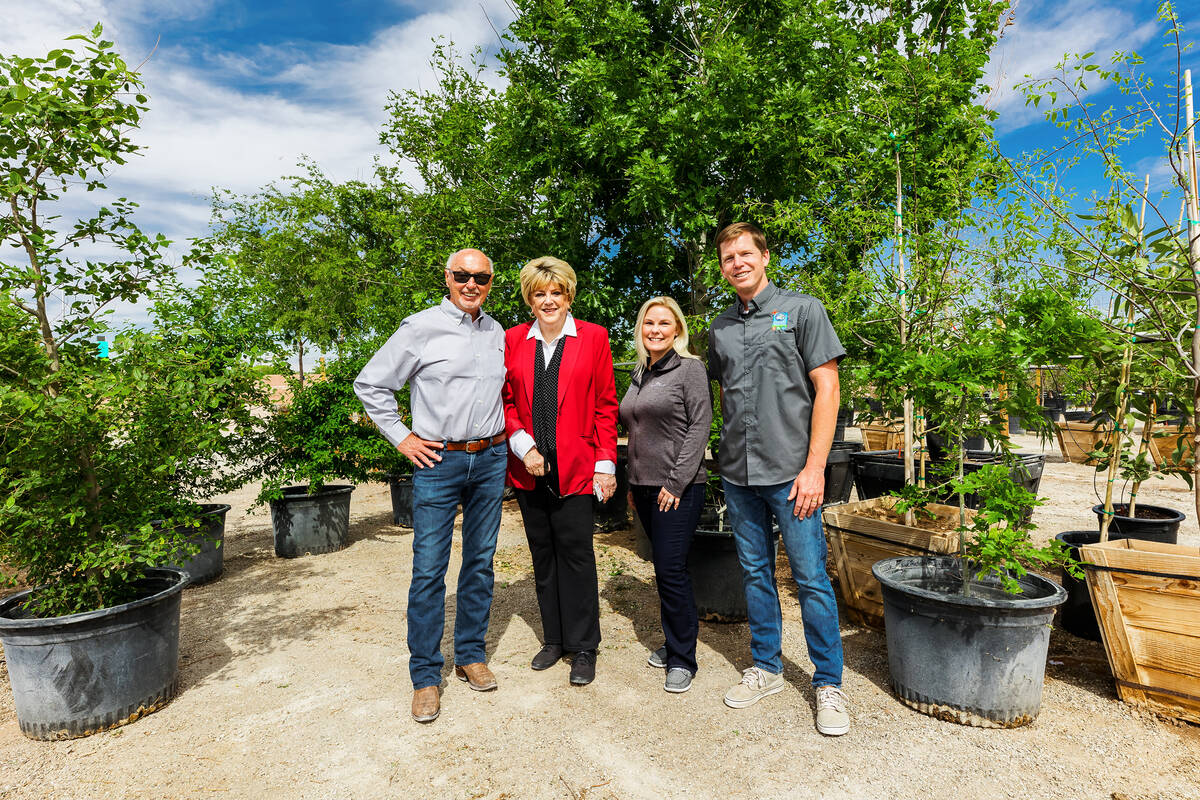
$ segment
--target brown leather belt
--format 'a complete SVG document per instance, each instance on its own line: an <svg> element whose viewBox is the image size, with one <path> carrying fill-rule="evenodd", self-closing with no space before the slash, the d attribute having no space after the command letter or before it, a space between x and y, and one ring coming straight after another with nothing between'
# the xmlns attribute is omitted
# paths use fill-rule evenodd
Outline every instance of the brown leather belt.
<svg viewBox="0 0 1200 800"><path fill-rule="evenodd" d="M448 441L444 443L444 449L448 451L465 451L471 453L478 452L487 448L506 441L506 434L502 432L492 437L485 439L478 439L466 441Z"/></svg>

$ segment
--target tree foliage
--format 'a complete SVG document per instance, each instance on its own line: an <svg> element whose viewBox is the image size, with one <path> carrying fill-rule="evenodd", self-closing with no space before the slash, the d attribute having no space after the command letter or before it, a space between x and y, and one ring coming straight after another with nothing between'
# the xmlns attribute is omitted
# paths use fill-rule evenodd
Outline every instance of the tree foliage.
<svg viewBox="0 0 1200 800"><path fill-rule="evenodd" d="M367 361L364 356L333 361L319 375L301 385L298 380L289 381L290 398L272 408L269 425L272 447L270 455L263 463L265 478L259 502L282 498L282 487L291 484L306 484L310 492L319 491L327 480L334 478L364 481L385 480L391 476L411 473L411 463L392 446L363 411L362 404L353 391L353 381ZM406 390L400 393L401 408L408 406Z"/></svg>
<svg viewBox="0 0 1200 800"><path fill-rule="evenodd" d="M393 183L333 182L312 162L302 162L303 172L245 197L223 192L215 197L212 244L225 258L242 317L259 332L263 346L280 355L294 353L299 355L302 377L305 351L355 352L369 347L378 332L390 333L421 297L427 283L414 277L421 268L438 278L441 273L426 266L409 270L414 255L397 245L398 235L410 216L403 189Z"/></svg>
<svg viewBox="0 0 1200 800"><path fill-rule="evenodd" d="M1043 252L1061 253L1061 262L1050 264L1091 283L1098 305L1107 306L1108 312L1098 315L1113 335L1099 356L1105 369L1095 409L1114 418L1118 442L1104 453L1103 469L1113 464L1136 484L1150 474L1145 435L1138 443L1131 434L1136 423L1151 427L1183 411L1200 430L1200 312L1200 209L1195 182L1195 156L1188 154L1197 119L1189 118L1185 99L1183 55L1190 47L1172 3L1163 2L1158 9L1165 42L1174 54L1173 84L1157 85L1145 72L1141 55L1121 51L1104 60L1091 53L1066 55L1050 75L1029 77L1023 85L1027 104L1046 108L1045 118L1062 130L1064 143L1053 151L1008 161L1029 205L1054 221L1042 234ZM1155 185L1149 176L1136 175L1123 162L1128 146L1144 137L1155 137L1168 167L1168 179ZM1108 187L1081 213L1069 189L1070 168L1078 163L1104 175ZM1184 470L1173 470L1190 480L1195 490L1195 507L1200 514L1200 465L1194 461ZM1120 96L1119 105L1100 106L1094 99L1108 90ZM1050 185L1037 180L1039 169L1059 171L1061 179Z"/></svg>
<svg viewBox="0 0 1200 800"><path fill-rule="evenodd" d="M164 257L169 241L142 233L132 220L133 203L122 198L98 209L93 216L68 222L56 213L63 193L71 189L104 190L104 175L139 150L129 137L146 108L139 77L115 53L99 27L69 39L79 45L51 51L44 59L0 55L0 180L5 196L0 236L18 254L0 259L0 484L6 488L0 511L0 561L13 571L0 579L39 585L26 611L47 616L106 607L132 598L144 569L175 553L179 537L172 526L192 520L205 493L229 487L231 457L248 457L258 423L245 409L257 390L241 346L212 336L204 325L216 298L201 291L160 306L152 329L113 328L107 317L114 302L164 297L163 286L174 270ZM113 359L98 359L92 337L103 333L116 341ZM74 255L97 241L115 256L101 260ZM150 525L155 518L169 521L162 530ZM199 253L187 261L202 264Z"/></svg>
<svg viewBox="0 0 1200 800"><path fill-rule="evenodd" d="M955 174L976 169L987 159L980 127L989 116L975 98L1002 4L973 0L964 4L924 3L887 9L845 0L732 3L727 0L608 1L521 0L498 57L507 86L494 90L479 69L458 64L447 49L438 52L439 88L396 95L383 139L398 156L416 163L423 184L417 201L431 213L415 216L423 239L441 250L477 243L511 266L547 251L568 259L583 273L582 312L605 324L620 324L649 295L667 293L682 298L689 313L704 316L723 291L711 242L715 230L739 218L759 221L771 236L781 276L828 272L834 294L839 276L852 276L867 249L888 231L893 132L911 142L910 194L933 219L962 205L961 184L948 186L942 173L949 162Z"/></svg>

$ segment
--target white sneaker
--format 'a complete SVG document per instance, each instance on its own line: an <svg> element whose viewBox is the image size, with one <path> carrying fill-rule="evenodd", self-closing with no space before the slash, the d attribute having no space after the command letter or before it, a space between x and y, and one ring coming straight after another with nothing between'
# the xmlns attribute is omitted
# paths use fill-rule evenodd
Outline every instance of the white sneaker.
<svg viewBox="0 0 1200 800"><path fill-rule="evenodd" d="M724 701L727 706L734 708L743 708L752 705L762 698L782 691L786 685L781 675L768 672L756 666L752 666L744 671L740 682L727 691Z"/></svg>
<svg viewBox="0 0 1200 800"><path fill-rule="evenodd" d="M833 686L822 686L816 688L816 727L819 733L829 736L841 736L848 732L850 721L846 708L846 697L840 688Z"/></svg>

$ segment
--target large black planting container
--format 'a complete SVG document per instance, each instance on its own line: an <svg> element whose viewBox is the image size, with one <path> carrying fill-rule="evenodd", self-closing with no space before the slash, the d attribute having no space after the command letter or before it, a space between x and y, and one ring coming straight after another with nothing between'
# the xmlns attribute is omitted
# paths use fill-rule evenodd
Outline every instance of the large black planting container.
<svg viewBox="0 0 1200 800"><path fill-rule="evenodd" d="M712 622L739 622L747 619L747 606L742 572L732 532L727 529L706 529L703 524L694 534L688 557L688 569L691 577L698 614L701 619ZM774 557L778 557L779 536L777 528L773 537Z"/></svg>
<svg viewBox="0 0 1200 800"><path fill-rule="evenodd" d="M179 569L150 568L138 584L140 598L119 606L53 618L30 617L21 608L31 589L13 595L0 602L0 631L20 730L28 737L41 740L77 738L131 722L166 705L176 693L181 593L189 578Z"/></svg>
<svg viewBox="0 0 1200 800"><path fill-rule="evenodd" d="M851 458L852 454L862 451L862 442L853 442L835 441L828 457L825 472L825 484L823 504L836 504L848 502L853 485L853 468Z"/></svg>
<svg viewBox="0 0 1200 800"><path fill-rule="evenodd" d="M283 498L270 502L276 556L288 558L328 553L344 549L348 542L350 496L355 487L348 485L329 485L310 495L306 486L290 486L283 489Z"/></svg>
<svg viewBox="0 0 1200 800"><path fill-rule="evenodd" d="M843 407L839 409L836 420L835 433L834 439L835 443L840 443L844 441L845 437L845 430L847 426L852 424L853 416L853 409Z"/></svg>
<svg viewBox="0 0 1200 800"><path fill-rule="evenodd" d="M628 480L628 445L618 443L618 457L616 463L616 488L612 496L605 502L593 497L594 521L594 529L598 531L611 531L623 529L629 525L630 510L627 498L630 488Z"/></svg>
<svg viewBox="0 0 1200 800"><path fill-rule="evenodd" d="M903 463L896 450L881 451L866 451L853 453L851 457L855 484L859 499L873 499L901 489L904 484L904 474ZM1019 463L1013 466L1010 472L1012 480L1031 492L1037 494L1045 463L1045 454L1018 454ZM1003 454L990 451L968 450L964 473L974 472L986 465L1003 462ZM966 507L974 509L980 504L977 494L965 495L964 500ZM957 505L957 498L948 491L937 502ZM1032 515L1032 506L1026 512L1026 520Z"/></svg>
<svg viewBox="0 0 1200 800"><path fill-rule="evenodd" d="M176 530L187 537L185 541L188 546L200 548L193 556L169 559L162 566L177 568L187 573L189 577L189 585L197 585L209 582L220 576L223 571L223 544L226 516L231 507L227 504L202 504L199 516L201 524L198 528L181 528Z"/></svg>
<svg viewBox="0 0 1200 800"><path fill-rule="evenodd" d="M413 528L413 480L412 475L394 476L389 476L389 485L393 524L399 526Z"/></svg>
<svg viewBox="0 0 1200 800"><path fill-rule="evenodd" d="M1085 578L1076 578L1063 569L1061 575L1062 586L1067 593L1067 597L1059 612L1059 623L1062 628L1073 635L1093 641L1101 641L1101 636ZM1081 546L1099 543L1100 536L1099 531L1064 531L1054 537L1065 545L1072 559L1079 560ZM1128 538L1118 534L1110 533L1110 539Z"/></svg>
<svg viewBox="0 0 1200 800"><path fill-rule="evenodd" d="M1057 606L1065 600L1065 591L1053 582L1031 573L1018 579L1022 591L1014 596L1003 591L996 579L972 580L971 595L960 594L961 578L959 560L949 557L897 557L876 562L872 569L882 588L890 675L894 690L905 705L937 718L980 727L1014 727L1031 723L1039 713L1051 623Z"/></svg>
<svg viewBox="0 0 1200 800"><path fill-rule="evenodd" d="M1114 517L1109 529L1110 536L1114 538L1131 538L1176 545L1179 526L1186 517L1184 513L1165 507L1143 504L1136 505L1137 517L1130 517L1123 514L1128 512L1128 504L1122 503L1113 505ZM1103 524L1104 512L1104 504L1096 504L1092 510L1097 516L1099 525Z"/></svg>

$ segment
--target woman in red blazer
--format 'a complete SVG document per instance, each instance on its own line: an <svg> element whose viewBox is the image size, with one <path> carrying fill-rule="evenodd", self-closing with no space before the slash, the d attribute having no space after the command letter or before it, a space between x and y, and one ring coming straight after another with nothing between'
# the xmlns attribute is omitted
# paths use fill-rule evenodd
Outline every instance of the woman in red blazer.
<svg viewBox="0 0 1200 800"><path fill-rule="evenodd" d="M617 403L608 333L603 327L574 319L569 311L576 289L576 274L566 262L548 256L528 262L520 271L521 294L536 318L506 331L504 407L510 446L508 476L517 493L533 562L544 645L530 665L537 671L553 666L566 653L574 653L569 682L584 686L594 680L596 649L600 640L598 586L593 545L593 496L606 501L615 490Z"/></svg>

